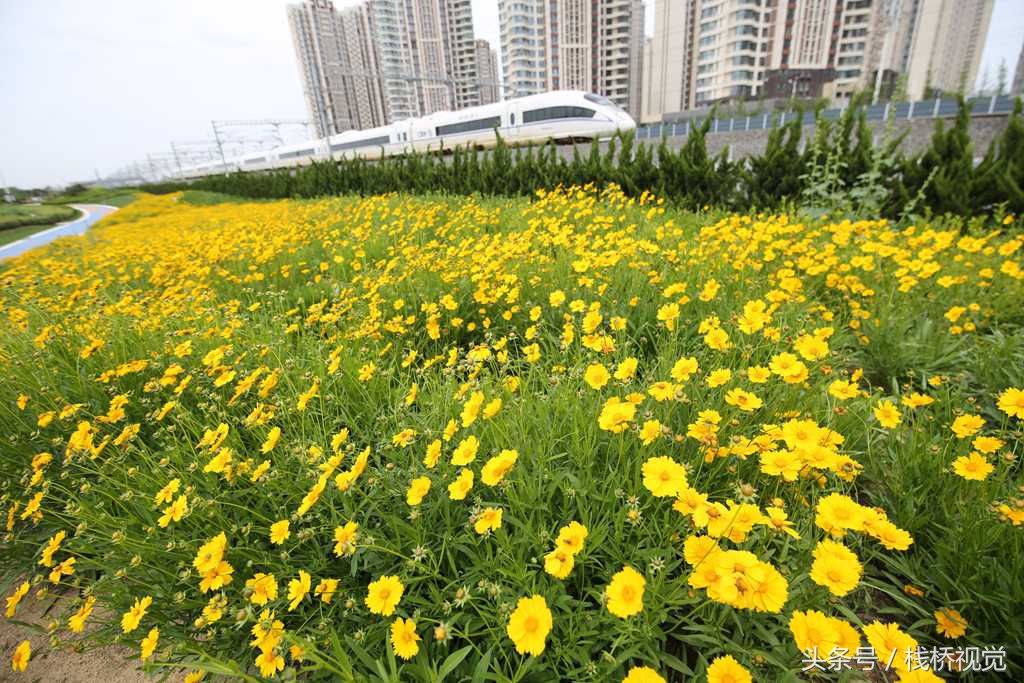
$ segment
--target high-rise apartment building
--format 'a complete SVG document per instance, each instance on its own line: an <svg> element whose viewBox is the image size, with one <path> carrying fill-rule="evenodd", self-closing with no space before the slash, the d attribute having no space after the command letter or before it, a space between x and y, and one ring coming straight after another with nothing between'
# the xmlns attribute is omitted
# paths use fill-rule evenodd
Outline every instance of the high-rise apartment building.
<svg viewBox="0 0 1024 683"><path fill-rule="evenodd" d="M488 78L488 74L478 66L478 50L473 30L472 0L447 0L439 3L442 13L442 21L445 26L446 45L445 52L448 57L449 73L451 78L454 98L453 105L455 109L459 109L482 104L479 82Z"/></svg>
<svg viewBox="0 0 1024 683"><path fill-rule="evenodd" d="M825 97L841 102L864 90L877 96L891 90L899 74L905 74L910 98L923 98L926 86L951 91L975 79L994 0L655 0L655 25L650 50L650 68L646 71L644 88L651 94L643 99L642 120L658 120L663 114L728 101L754 98Z"/></svg>
<svg viewBox="0 0 1024 683"><path fill-rule="evenodd" d="M477 46L473 38L471 0L367 0L356 6L337 11L330 0L309 0L288 7L288 15L303 82L303 88L310 116L320 137L351 129L363 129L435 112L480 104L481 79L477 67Z"/></svg>
<svg viewBox="0 0 1024 683"><path fill-rule="evenodd" d="M373 51L363 49L369 30L368 16L357 8L347 12L342 20L336 13L332 3L325 0L310 0L300 5L288 6L288 16L303 82L303 89L311 119L319 136L353 128L365 128L384 124L386 115L379 85L372 76L378 69Z"/></svg>
<svg viewBox="0 0 1024 683"><path fill-rule="evenodd" d="M479 104L489 104L502 100L501 94L498 67L498 59L496 51L492 49L489 42L478 38L475 42L475 60L479 81L478 92Z"/></svg>
<svg viewBox="0 0 1024 683"><path fill-rule="evenodd" d="M905 75L907 94L912 99L921 99L936 90L944 92L969 92L976 79L995 0L902 0L899 7L899 34L902 38L894 66Z"/></svg>
<svg viewBox="0 0 1024 683"><path fill-rule="evenodd" d="M605 95L635 115L639 115L643 40L643 0L499 0L499 12L505 85L513 97L560 89L582 90Z"/></svg>

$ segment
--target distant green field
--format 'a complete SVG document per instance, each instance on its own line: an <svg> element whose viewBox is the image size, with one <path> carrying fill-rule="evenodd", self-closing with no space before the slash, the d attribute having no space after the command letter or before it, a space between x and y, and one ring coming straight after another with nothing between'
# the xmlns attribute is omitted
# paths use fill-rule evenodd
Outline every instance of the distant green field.
<svg viewBox="0 0 1024 683"><path fill-rule="evenodd" d="M120 189L93 188L77 194L57 196L47 202L51 204L69 204L73 203L100 204L122 207L136 200L137 193Z"/></svg>
<svg viewBox="0 0 1024 683"><path fill-rule="evenodd" d="M43 226L50 225L60 222L73 219L80 214L77 210L67 206L56 205L0 204L0 231L30 226Z"/></svg>

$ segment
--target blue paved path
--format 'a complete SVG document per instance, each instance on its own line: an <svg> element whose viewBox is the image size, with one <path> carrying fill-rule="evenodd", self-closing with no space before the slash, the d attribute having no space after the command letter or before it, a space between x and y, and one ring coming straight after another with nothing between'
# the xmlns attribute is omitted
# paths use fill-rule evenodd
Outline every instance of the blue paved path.
<svg viewBox="0 0 1024 683"><path fill-rule="evenodd" d="M84 234L90 226L106 215L116 210L116 207L90 204L72 204L73 207L82 211L84 215L77 219L36 233L0 248L0 260L17 256L27 251L44 245L58 238L67 236Z"/></svg>

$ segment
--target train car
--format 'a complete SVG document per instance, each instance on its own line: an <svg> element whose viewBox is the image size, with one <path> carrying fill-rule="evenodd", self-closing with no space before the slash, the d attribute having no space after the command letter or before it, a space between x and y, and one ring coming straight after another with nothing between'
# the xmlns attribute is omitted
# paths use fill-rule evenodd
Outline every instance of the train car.
<svg viewBox="0 0 1024 683"><path fill-rule="evenodd" d="M485 149L495 146L500 137L512 145L553 141L559 143L599 139L634 129L637 125L630 115L608 98L583 91L554 91L451 112L440 112L371 129L347 131L327 138L292 144L230 160L225 164L214 162L183 170L182 176L189 179L230 171L256 171L307 165L317 160L353 158L375 159L411 153L449 152L459 147Z"/></svg>

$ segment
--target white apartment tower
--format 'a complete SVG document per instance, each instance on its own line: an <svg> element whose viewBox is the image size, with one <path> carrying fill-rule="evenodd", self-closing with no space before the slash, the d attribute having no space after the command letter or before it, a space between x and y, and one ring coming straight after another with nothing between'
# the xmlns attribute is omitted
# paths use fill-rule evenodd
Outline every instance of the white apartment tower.
<svg viewBox="0 0 1024 683"><path fill-rule="evenodd" d="M506 86L513 97L560 89L583 90L604 95L639 116L643 39L643 0L499 0L502 58Z"/></svg>
<svg viewBox="0 0 1024 683"><path fill-rule="evenodd" d="M935 89L948 93L969 92L976 79L995 0L901 0L898 32L902 37L895 67L906 76L909 99L920 99L927 96L926 90Z"/></svg>
<svg viewBox="0 0 1024 683"><path fill-rule="evenodd" d="M891 87L898 73L906 74L909 97L920 100L927 86L953 92L975 79L994 0L655 0L655 24L645 76L641 121L659 120L663 114L705 106L721 101L753 98L826 97L838 102L847 101L853 94L866 90L878 96L884 83Z"/></svg>
<svg viewBox="0 0 1024 683"><path fill-rule="evenodd" d="M452 85L454 97L453 105L455 109L481 105L479 81L486 79L488 75L478 64L478 48L473 32L472 0L446 0L439 4L445 29L446 42L445 51L448 61L448 71L453 81Z"/></svg>
<svg viewBox="0 0 1024 683"><path fill-rule="evenodd" d="M479 81L479 104L489 104L502 100L500 86L498 68L498 59L496 51L491 48L489 42L478 38L475 42L475 60Z"/></svg>
<svg viewBox="0 0 1024 683"><path fill-rule="evenodd" d="M476 66L477 47L473 37L471 0L369 0L338 12L330 0L308 0L288 7L288 15L308 108L319 137L351 129L363 129L444 110L474 106L480 102L480 79Z"/></svg>

